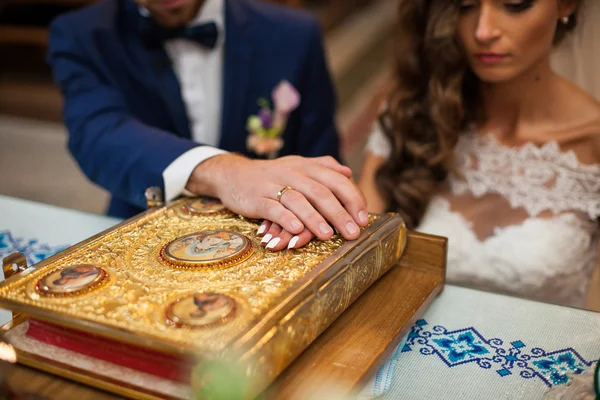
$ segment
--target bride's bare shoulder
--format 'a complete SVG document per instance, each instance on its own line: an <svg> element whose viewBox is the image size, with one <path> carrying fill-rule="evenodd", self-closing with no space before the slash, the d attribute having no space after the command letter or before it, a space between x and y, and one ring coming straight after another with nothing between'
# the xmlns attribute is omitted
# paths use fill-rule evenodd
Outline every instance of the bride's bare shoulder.
<svg viewBox="0 0 600 400"><path fill-rule="evenodd" d="M597 164L600 164L600 103L594 98L586 93L584 93L585 98L581 105L581 113L584 123L581 128L582 128L581 135L584 142L589 142L595 156L595 160ZM586 123L585 121L590 121Z"/></svg>
<svg viewBox="0 0 600 400"><path fill-rule="evenodd" d="M564 109L574 113L573 117L578 117L578 119L588 121L598 121L600 124L600 102L583 89L565 78L562 78L561 102Z"/></svg>
<svg viewBox="0 0 600 400"><path fill-rule="evenodd" d="M561 96L563 115L567 127L564 138L566 142L570 142L574 144L576 153L588 163L600 163L600 102L581 88L565 79L563 89L564 96Z"/></svg>

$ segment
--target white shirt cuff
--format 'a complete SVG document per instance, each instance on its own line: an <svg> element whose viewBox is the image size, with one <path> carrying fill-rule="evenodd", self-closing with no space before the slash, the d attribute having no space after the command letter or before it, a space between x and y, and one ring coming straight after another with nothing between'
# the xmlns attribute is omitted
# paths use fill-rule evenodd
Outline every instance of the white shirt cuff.
<svg viewBox="0 0 600 400"><path fill-rule="evenodd" d="M217 155L227 153L226 151L216 148L208 146L199 146L186 152L174 160L162 173L165 190L165 202L169 202L182 194L188 196L192 195L185 187L192 173L198 164Z"/></svg>

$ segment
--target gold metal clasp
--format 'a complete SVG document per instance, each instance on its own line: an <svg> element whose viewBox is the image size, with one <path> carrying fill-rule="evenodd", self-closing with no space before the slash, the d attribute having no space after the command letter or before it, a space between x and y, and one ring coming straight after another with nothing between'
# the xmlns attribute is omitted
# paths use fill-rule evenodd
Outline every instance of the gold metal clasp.
<svg viewBox="0 0 600 400"><path fill-rule="evenodd" d="M3 270L5 278L6 279L16 274L26 270L28 267L26 258L24 254L20 252L16 252L11 254L3 259Z"/></svg>
<svg viewBox="0 0 600 400"><path fill-rule="evenodd" d="M160 187L153 186L155 187L150 187L146 189L145 194L147 205L148 208L163 207L164 205L164 200L162 190Z"/></svg>

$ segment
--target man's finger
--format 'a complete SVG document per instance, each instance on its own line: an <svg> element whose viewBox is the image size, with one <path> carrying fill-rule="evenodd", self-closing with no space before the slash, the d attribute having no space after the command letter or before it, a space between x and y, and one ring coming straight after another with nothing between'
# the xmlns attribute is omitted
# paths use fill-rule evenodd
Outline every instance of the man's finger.
<svg viewBox="0 0 600 400"><path fill-rule="evenodd" d="M330 190L341 203L342 205L352 217L355 223L361 226L366 226L368 223L368 216L365 199L363 195L356 184L342 175L331 170L324 170L320 168L312 169L308 166L307 171L312 178L317 181Z"/></svg>
<svg viewBox="0 0 600 400"><path fill-rule="evenodd" d="M305 227L302 221L293 213L277 201L268 198L264 198L257 202L255 211L256 215L256 218L261 218L266 219L278 224L290 233L298 234L302 232Z"/></svg>
<svg viewBox="0 0 600 400"><path fill-rule="evenodd" d="M336 228L346 239L351 240L357 239L360 234L359 227L351 216L333 193L331 189L317 181L312 179L308 179L304 176L292 176L296 189L295 193L303 194L310 203L312 207L316 209L317 215L320 214ZM332 229L328 226L320 225L317 231L313 230L313 226L307 221L303 220L310 231L322 240L326 240L330 237L322 237L325 235L320 234L322 230L328 231L327 228ZM292 208L295 206L288 204L285 195L282 199L284 205L297 215L302 211ZM339 174L329 170L341 179L348 182L350 181ZM323 173L328 169L318 168Z"/></svg>
<svg viewBox="0 0 600 400"><path fill-rule="evenodd" d="M334 231L326 220L327 216L318 212L313 205L309 202L304 194L300 191L293 189L285 192L281 197L281 204L299 218L303 223L305 227L322 240L328 240L333 236ZM307 184L299 182L303 179L299 179L294 182L300 186L307 186ZM301 232L289 232L293 234L297 234ZM333 197L330 193L330 197L333 198Z"/></svg>
<svg viewBox="0 0 600 400"><path fill-rule="evenodd" d="M324 156L322 157L318 157L313 159L313 161L322 166L326 167L335 171L347 177L348 178L352 178L353 174L350 168L341 164L334 158L330 156Z"/></svg>

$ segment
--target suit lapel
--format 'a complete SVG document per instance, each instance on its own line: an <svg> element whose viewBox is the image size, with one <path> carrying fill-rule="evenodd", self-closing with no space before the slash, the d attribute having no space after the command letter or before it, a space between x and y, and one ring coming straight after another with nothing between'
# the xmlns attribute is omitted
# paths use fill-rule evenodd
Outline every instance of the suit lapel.
<svg viewBox="0 0 600 400"><path fill-rule="evenodd" d="M172 67L171 61L164 48L154 50L150 51L151 56L156 60L155 74L159 88L159 92L162 96L166 107L172 119L175 129L179 136L187 138L191 138L190 126L184 102L182 97L180 85Z"/></svg>
<svg viewBox="0 0 600 400"><path fill-rule="evenodd" d="M223 101L222 110L220 148L232 151L245 151L245 139L246 133L240 121L244 121L247 116L243 115L246 110L245 103L250 75L252 55L251 23L244 0L225 0L225 28L226 34L223 81Z"/></svg>
<svg viewBox="0 0 600 400"><path fill-rule="evenodd" d="M167 111L172 126L171 130L180 137L191 138L189 123L178 80L173 70L169 56L162 47L155 48L147 47L141 38L141 30L139 25L144 17L140 15L136 5L130 0L125 0L124 17L122 21L123 41L134 61L133 68L130 72L134 79L138 80L141 84L149 88L151 93L155 93L159 100L159 107Z"/></svg>

